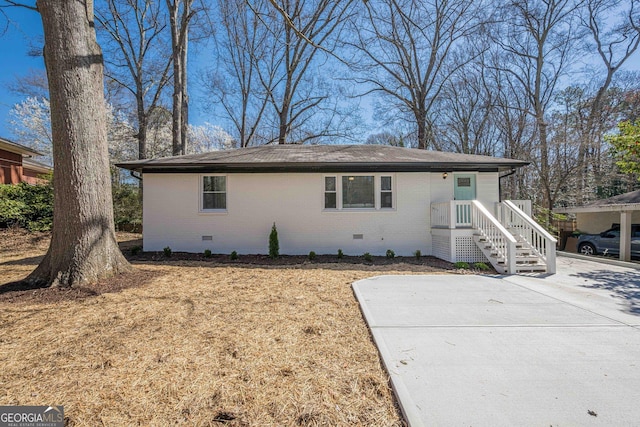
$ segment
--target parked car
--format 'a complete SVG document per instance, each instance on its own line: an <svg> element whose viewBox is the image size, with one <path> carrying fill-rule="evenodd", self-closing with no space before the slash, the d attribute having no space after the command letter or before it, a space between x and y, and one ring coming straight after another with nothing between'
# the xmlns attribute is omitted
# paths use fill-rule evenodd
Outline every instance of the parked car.
<svg viewBox="0 0 640 427"><path fill-rule="evenodd" d="M597 234L583 234L579 236L577 246L579 253L586 255L608 255L619 256L620 248L620 228L619 224L612 224L612 228ZM640 257L640 224L633 224L631 232L631 257Z"/></svg>

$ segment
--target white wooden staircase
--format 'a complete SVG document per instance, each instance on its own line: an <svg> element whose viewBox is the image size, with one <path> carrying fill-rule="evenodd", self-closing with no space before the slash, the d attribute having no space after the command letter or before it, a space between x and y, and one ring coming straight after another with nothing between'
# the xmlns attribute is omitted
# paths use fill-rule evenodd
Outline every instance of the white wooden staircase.
<svg viewBox="0 0 640 427"><path fill-rule="evenodd" d="M532 272L547 272L547 266L545 262L541 260L540 256L536 254L532 246L522 239L516 236L515 251L515 273ZM474 240L480 249L494 267L499 274L508 274L508 257L498 251L494 244L493 244L480 234L475 234Z"/></svg>
<svg viewBox="0 0 640 427"><path fill-rule="evenodd" d="M498 208L498 218L494 217L479 201L472 201L472 226L474 230L474 241L499 274L513 274L529 272L545 272L554 274L556 270L555 249L556 239L513 203L509 201L502 202Z"/></svg>

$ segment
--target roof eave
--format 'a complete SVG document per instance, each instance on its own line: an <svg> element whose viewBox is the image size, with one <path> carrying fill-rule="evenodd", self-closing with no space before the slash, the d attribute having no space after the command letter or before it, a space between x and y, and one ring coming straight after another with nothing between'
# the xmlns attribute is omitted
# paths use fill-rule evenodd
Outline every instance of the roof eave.
<svg viewBox="0 0 640 427"><path fill-rule="evenodd" d="M29 157L42 155L42 153L28 147L13 142L0 137L0 149L25 156L29 156Z"/></svg>
<svg viewBox="0 0 640 427"><path fill-rule="evenodd" d="M558 208L552 210L556 213L586 213L609 212L636 211L640 211L640 203L632 203L630 204L617 204L597 206L586 206L563 208Z"/></svg>
<svg viewBox="0 0 640 427"><path fill-rule="evenodd" d="M528 165L528 162L515 161L506 163L452 162L437 162L369 163L362 162L356 163L306 163L302 164L290 163L259 163L237 164L228 163L224 164L196 164L192 163L178 164L143 164L136 162L128 162L115 164L119 167L144 173L187 173L191 172L208 173L234 172L251 173L274 173L283 172L296 173L321 172L326 173L339 172L446 172L467 171L494 172L510 170Z"/></svg>

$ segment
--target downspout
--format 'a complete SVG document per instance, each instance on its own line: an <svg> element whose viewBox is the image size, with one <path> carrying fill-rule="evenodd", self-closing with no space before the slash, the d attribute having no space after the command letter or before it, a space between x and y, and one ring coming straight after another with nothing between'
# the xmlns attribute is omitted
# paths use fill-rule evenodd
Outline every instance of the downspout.
<svg viewBox="0 0 640 427"><path fill-rule="evenodd" d="M499 176L499 200L501 203L503 199L502 196L502 179L510 176L516 173L517 170L515 168L511 168L513 169L509 172L503 175Z"/></svg>

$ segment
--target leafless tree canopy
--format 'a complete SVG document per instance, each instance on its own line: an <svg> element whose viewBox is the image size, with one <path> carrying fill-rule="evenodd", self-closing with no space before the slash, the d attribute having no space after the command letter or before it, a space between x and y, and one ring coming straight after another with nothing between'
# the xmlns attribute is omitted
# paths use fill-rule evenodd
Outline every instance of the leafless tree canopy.
<svg viewBox="0 0 640 427"><path fill-rule="evenodd" d="M98 12L98 39L104 48L108 100L119 117L128 117L138 144L138 156L170 154L158 139L171 139L173 155L191 151L186 138L191 133L204 142L203 129L189 130L189 98L197 97L208 114L207 127L225 136L221 147L242 147L259 144L361 142L519 158L531 161L532 166L502 180L509 197L531 197L544 208L587 201L638 187L636 177L619 174L603 135L615 131L617 122L638 117L640 109L640 80L636 69L640 39L640 0L366 0L220 0L214 3L197 0L104 0ZM34 74L18 79L11 89L26 96L48 97L46 84ZM35 8L35 2L0 0L3 19L10 19L10 10L20 5ZM197 75L186 66L197 62L202 69Z"/></svg>

